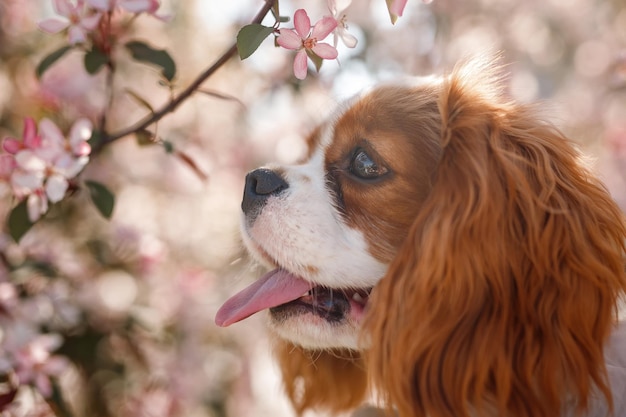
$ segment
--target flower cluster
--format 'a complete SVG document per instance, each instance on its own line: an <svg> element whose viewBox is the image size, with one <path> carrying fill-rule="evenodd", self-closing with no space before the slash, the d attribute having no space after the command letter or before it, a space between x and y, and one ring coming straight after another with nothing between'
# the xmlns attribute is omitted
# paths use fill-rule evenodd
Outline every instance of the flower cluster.
<svg viewBox="0 0 626 417"><path fill-rule="evenodd" d="M69 180L73 179L84 168L88 161L91 149L87 141L92 135L92 125L90 121L84 118L76 121L70 130L69 137L65 137L57 126L50 120L45 118L40 121L38 129L33 118L25 118L22 140L9 137L3 140L2 147L6 154L0 154L0 181L8 184L14 196L19 200L27 199L28 216L31 222L37 221L48 209L48 202L55 203L63 199L69 187Z"/></svg>
<svg viewBox="0 0 626 417"><path fill-rule="evenodd" d="M337 58L338 53L335 47L326 43L318 42L328 36L337 26L337 21L333 18L329 16L324 17L312 27L307 13L304 9L300 9L295 12L294 19L295 29L280 29L277 44L284 48L298 51L295 58L293 68L296 78L303 80L307 74L307 55L311 53L323 59L333 59Z"/></svg>
<svg viewBox="0 0 626 417"><path fill-rule="evenodd" d="M112 12L118 9L137 14L146 13L163 20L168 20L169 16L161 15L157 14L160 4L159 0L76 0L75 3L70 0L53 0L53 5L55 12L61 17L45 19L39 23L39 28L48 33L54 34L63 31L67 31L69 43L73 45L86 42L89 33L97 29L101 20L103 13Z"/></svg>
<svg viewBox="0 0 626 417"><path fill-rule="evenodd" d="M354 48L357 43L357 39L347 32L347 17L344 12L352 0L344 0L340 6L336 0L329 0L328 7L333 16L325 16L313 25L305 9L298 9L294 15L294 29L280 29L276 42L280 46L286 49L297 51L293 66L294 75L301 80L307 77L307 57L313 59L317 58L330 60L338 57L337 47L338 39L342 39L343 43L350 48ZM321 42L332 33L334 37L333 45Z"/></svg>
<svg viewBox="0 0 626 417"><path fill-rule="evenodd" d="M52 287L42 290L37 294L29 294L31 297L23 297L24 288L19 288L13 283L0 279L0 324L3 330L2 337L0 341L0 372L9 382L5 389L15 395L20 387L31 386L43 397L51 397L53 390L51 380L57 378L69 368L71 362L65 357L52 353L62 345L63 339L58 333L41 333L40 329L42 318L38 312L42 307L51 306L53 311L56 315L56 308L50 304L54 295L49 291ZM57 286L65 283L58 283Z"/></svg>

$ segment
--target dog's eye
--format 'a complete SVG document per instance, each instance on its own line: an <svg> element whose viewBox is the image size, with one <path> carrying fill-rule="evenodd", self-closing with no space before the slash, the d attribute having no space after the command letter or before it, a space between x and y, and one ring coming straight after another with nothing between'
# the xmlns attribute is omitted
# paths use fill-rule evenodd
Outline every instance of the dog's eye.
<svg viewBox="0 0 626 417"><path fill-rule="evenodd" d="M358 149L354 155L349 168L351 173L362 179L371 179L379 177L385 174L388 171L385 167L378 164L362 149Z"/></svg>

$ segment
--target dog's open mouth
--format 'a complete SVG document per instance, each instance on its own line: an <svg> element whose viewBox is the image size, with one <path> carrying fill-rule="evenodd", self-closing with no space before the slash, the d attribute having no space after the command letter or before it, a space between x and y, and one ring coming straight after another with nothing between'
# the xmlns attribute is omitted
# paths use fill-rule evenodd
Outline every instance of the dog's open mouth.
<svg viewBox="0 0 626 417"><path fill-rule="evenodd" d="M217 325L224 327L242 320L262 310L269 309L275 317L281 318L301 314L314 314L325 319L330 322L338 322L348 318L359 321L364 313L371 289L332 289L315 285L301 278L282 269L277 269L268 273L226 301L216 314L215 321Z"/></svg>
<svg viewBox="0 0 626 417"><path fill-rule="evenodd" d="M275 318L279 319L303 313L311 313L321 317L330 322L339 322L349 316L360 318L364 311L369 295L369 290L341 290L318 286L311 288L307 293L293 301L274 307L270 308L270 311Z"/></svg>

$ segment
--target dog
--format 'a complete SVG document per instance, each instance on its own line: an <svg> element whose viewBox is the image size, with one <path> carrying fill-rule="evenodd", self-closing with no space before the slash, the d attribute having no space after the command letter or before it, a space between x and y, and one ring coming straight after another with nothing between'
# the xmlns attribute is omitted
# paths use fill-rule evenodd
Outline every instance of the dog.
<svg viewBox="0 0 626 417"><path fill-rule="evenodd" d="M543 119L537 106L517 103L506 97L503 70L497 59L476 58L459 64L447 75L382 85L348 101L307 138L308 155L296 165L271 165L248 173L242 201L242 237L248 251L271 271L225 302L215 317L218 326L228 326L258 312L269 309L269 327L277 336L276 353L287 393L299 415L312 408L337 414L353 409L371 396L402 417L487 417L626 416L626 325L618 320L619 303L626 291L625 253L626 225L623 213L563 133Z"/></svg>

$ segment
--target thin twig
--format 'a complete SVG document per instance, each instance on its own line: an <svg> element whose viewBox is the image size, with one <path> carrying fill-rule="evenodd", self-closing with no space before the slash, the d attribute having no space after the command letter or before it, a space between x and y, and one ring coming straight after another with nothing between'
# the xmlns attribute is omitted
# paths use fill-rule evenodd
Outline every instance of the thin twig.
<svg viewBox="0 0 626 417"><path fill-rule="evenodd" d="M109 56L109 62L107 62L106 69L107 72L106 77L106 87L108 91L108 95L105 109L102 113L100 120L99 126L101 131L105 131L107 122L107 113L111 110L113 103L114 96L113 91L114 66L110 60L111 59Z"/></svg>
<svg viewBox="0 0 626 417"><path fill-rule="evenodd" d="M106 131L107 119L108 114L112 108L114 96L114 90L113 85L115 69L112 56L110 52L110 46L107 39L108 39L107 34L110 33L111 25L112 12L108 12L102 21L105 26L100 32L102 44L100 46L102 54L103 53L107 56L106 69L106 82L107 98L105 107L100 118L99 127L100 131L104 132Z"/></svg>
<svg viewBox="0 0 626 417"><path fill-rule="evenodd" d="M237 46L235 42L223 55L218 58L216 62L199 75L190 85L163 107L147 116L132 126L110 134L104 134L96 146L92 153L97 153L105 146L121 138L146 128L152 124L158 121L167 114L174 111L180 104L192 95L199 89L200 85L234 56L237 54ZM251 23L260 23L274 5L275 0L265 0L265 4L257 14Z"/></svg>

